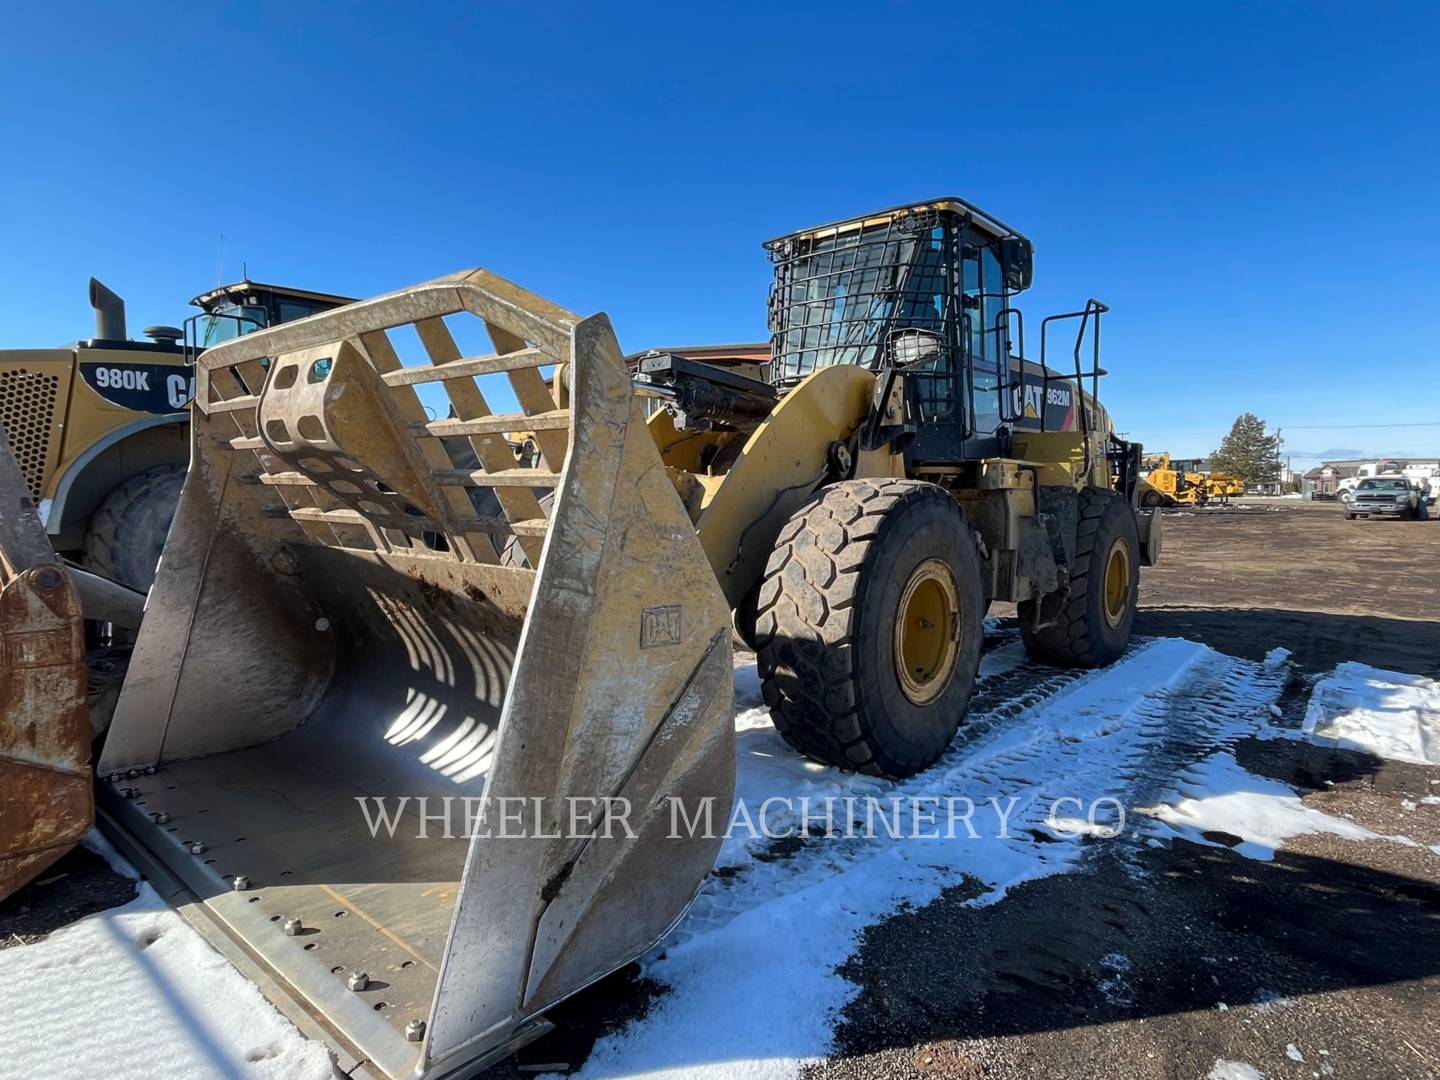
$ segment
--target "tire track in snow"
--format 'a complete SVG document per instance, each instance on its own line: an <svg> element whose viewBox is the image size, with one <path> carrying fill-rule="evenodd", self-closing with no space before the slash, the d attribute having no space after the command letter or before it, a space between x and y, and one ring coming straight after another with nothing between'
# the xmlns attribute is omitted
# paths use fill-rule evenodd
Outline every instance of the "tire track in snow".
<svg viewBox="0 0 1440 1080"><path fill-rule="evenodd" d="M983 674L955 743L934 766L910 780L891 782L804 763L769 729L742 733L736 791L758 824L760 805L766 798L825 800L864 799L969 798L978 808L974 822L977 832L998 824L995 813L983 814L987 798L1017 799L1005 830L1010 837L971 842L962 830L950 844L1003 842L1026 849L1057 870L1084 857L1084 843L1057 834L1050 821L1052 804L1060 798L1115 799L1125 808L1130 826L1121 840L1140 843L1147 833L1129 812L1173 789L1177 770L1263 727L1289 672L1225 656L1190 643L1164 639L1141 644L1113 667L1091 672L1051 668L1014 655ZM858 866L911 838L845 836L845 822L836 820L836 835L803 835L784 840L731 838L690 912L663 945L677 946L719 929L740 914ZM1157 667L1171 679L1128 686L1127 669ZM1101 680L1121 686L1093 703L1084 689ZM800 823L796 816L781 812L768 819L776 832ZM1019 633L1003 634L995 653L1014 652ZM963 858L954 867L957 881L966 872ZM1161 660L1151 654L1156 648L1176 654Z"/></svg>

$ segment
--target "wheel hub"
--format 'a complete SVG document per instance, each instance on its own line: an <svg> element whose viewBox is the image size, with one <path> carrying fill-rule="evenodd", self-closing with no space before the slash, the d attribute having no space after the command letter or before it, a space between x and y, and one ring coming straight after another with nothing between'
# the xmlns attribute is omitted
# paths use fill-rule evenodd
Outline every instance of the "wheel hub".
<svg viewBox="0 0 1440 1080"><path fill-rule="evenodd" d="M953 675L959 650L957 636L959 606L957 586L949 566L941 559L927 559L915 569L905 587L898 606L894 638L895 667L901 690L910 702L917 705L929 704L938 698L948 686Z"/></svg>
<svg viewBox="0 0 1440 1080"><path fill-rule="evenodd" d="M1133 576L1132 559L1128 542L1118 538L1111 549L1106 565L1104 584L1104 612L1107 623L1113 628L1118 628L1123 621L1128 608Z"/></svg>

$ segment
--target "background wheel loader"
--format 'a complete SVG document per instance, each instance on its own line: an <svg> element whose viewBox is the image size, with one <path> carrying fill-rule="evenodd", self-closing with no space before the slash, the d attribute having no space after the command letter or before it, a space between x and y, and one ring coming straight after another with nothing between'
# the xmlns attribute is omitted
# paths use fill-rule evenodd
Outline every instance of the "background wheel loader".
<svg viewBox="0 0 1440 1080"><path fill-rule="evenodd" d="M1041 322L1039 362L1027 360L1013 297L1030 283L1030 242L975 206L953 197L870 214L770 241L772 359L762 380L666 353L644 356L633 380L606 316L579 317L480 269L227 341L198 357L192 465L100 764L103 823L126 851L304 1029L328 1038L343 1066L390 1077L467 1075L541 1031L546 1008L645 951L680 918L710 869L724 831L677 827L734 798L731 625L757 646L765 696L787 741L818 761L893 778L929 765L952 739L974 684L985 604L1014 600L1029 650L1050 662L1097 666L1117 658L1128 643L1141 568L1159 556L1159 517L1136 511L1140 446L1119 440L1097 398L1100 302ZM539 460L519 464L503 437L531 432ZM1046 343L1063 332L1074 370L1049 368ZM475 462L459 468L440 440L466 439ZM450 402L429 416L416 388ZM464 805L466 827L450 829L452 805ZM493 493L493 512L479 510L475 490ZM382 799L393 825L375 827Z"/></svg>
<svg viewBox="0 0 1440 1080"><path fill-rule="evenodd" d="M0 900L69 848L93 823L89 787L90 736L104 731L119 691L129 651L183 483L191 449L188 429L194 358L204 347L243 333L339 306L347 298L245 281L220 287L191 301L202 310L182 330L164 326L146 327L146 342L128 339L123 300L94 278L88 290L96 318L95 336L58 349L0 349L0 518L9 522L9 535L0 539L0 560L5 589L0 630L11 644L0 687ZM73 714L54 702L68 690L54 682L69 663L69 636L60 630L70 598L78 598L84 619L81 677L83 739L72 731ZM84 798L71 789L74 776L83 776ZM41 590L35 582L54 582L58 573L64 584Z"/></svg>
<svg viewBox="0 0 1440 1080"><path fill-rule="evenodd" d="M1205 474L1198 471L1199 459L1176 460L1172 463L1169 451L1143 459L1139 503L1146 508L1205 505L1211 498L1229 492L1227 478L1219 478L1222 482L1213 486Z"/></svg>

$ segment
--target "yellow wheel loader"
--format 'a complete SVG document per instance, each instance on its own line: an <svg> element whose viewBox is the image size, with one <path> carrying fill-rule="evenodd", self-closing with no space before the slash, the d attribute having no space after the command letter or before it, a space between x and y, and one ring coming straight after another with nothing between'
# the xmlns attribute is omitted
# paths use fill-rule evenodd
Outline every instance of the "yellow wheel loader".
<svg viewBox="0 0 1440 1080"><path fill-rule="evenodd" d="M103 822L126 851L303 1029L327 1038L343 1067L390 1078L469 1075L544 1029L546 1009L649 949L683 914L713 865L734 796L731 628L756 646L766 699L786 740L818 762L886 777L906 777L937 759L963 721L979 658L982 614L991 600L1015 601L1027 647L1045 661L1090 666L1115 660L1129 641L1141 568L1159 556L1159 518L1136 510L1140 446L1119 440L1098 400L1100 302L1042 321L1039 360L1027 360L1015 295L1030 284L1030 241L962 199L948 198L869 214L770 241L772 356L763 380L670 354L647 354L632 377L606 316L579 317L484 270L465 272L228 341L199 355L190 471L100 764ZM517 463L504 434L532 432L537 460ZM458 467L443 440L468 441L474 461ZM1048 339L1068 358L1063 372L1046 363ZM449 401L429 410L417 390Z"/></svg>

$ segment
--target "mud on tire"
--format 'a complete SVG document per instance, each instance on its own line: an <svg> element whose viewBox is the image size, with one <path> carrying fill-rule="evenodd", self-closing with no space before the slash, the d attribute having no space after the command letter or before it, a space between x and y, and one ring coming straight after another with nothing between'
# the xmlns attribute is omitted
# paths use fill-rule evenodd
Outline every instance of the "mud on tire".
<svg viewBox="0 0 1440 1080"><path fill-rule="evenodd" d="M85 538L83 561L86 568L139 591L146 591L154 580L156 569L185 478L186 466L181 464L164 464L144 470L112 489L92 516Z"/></svg>
<svg viewBox="0 0 1440 1080"><path fill-rule="evenodd" d="M1075 557L1071 572L1069 598L1055 622L1039 631L1031 630L1034 620L1034 601L1019 604L1018 614L1025 646L1033 658L1060 666L1097 667L1109 664L1122 655L1129 641L1138 599L1139 543L1134 513L1120 494L1098 488L1086 488L1079 495L1079 515ZM1107 618L1105 590L1107 571L1118 547L1124 547L1121 557L1128 558L1129 574L1123 609L1117 622Z"/></svg>
<svg viewBox="0 0 1440 1080"><path fill-rule="evenodd" d="M846 481L826 488L794 514L779 535L766 568L757 600L756 641L763 693L777 729L791 746L815 761L894 779L912 775L934 762L952 741L972 693L980 650L984 607L979 554L972 529L956 501L939 486L915 480ZM907 692L897 662L897 618L915 583L934 580L937 594L953 585L953 629L943 636L946 661L939 661L918 705L914 685Z"/></svg>

